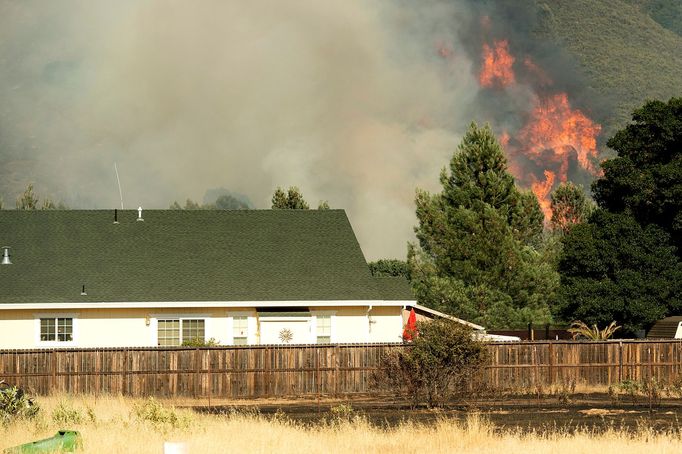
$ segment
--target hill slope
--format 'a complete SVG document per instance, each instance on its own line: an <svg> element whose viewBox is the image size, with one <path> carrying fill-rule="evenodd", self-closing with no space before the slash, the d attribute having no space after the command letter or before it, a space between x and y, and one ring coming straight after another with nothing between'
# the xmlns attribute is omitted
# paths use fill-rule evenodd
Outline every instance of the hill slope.
<svg viewBox="0 0 682 454"><path fill-rule="evenodd" d="M572 54L577 58L588 79L597 91L607 96L615 98L615 110L605 124L604 134L608 137L628 121L631 111L647 99L656 98L666 100L672 96L682 96L682 14L682 6L673 1L646 0L554 0L550 2L539 2L538 6L545 30Z"/></svg>

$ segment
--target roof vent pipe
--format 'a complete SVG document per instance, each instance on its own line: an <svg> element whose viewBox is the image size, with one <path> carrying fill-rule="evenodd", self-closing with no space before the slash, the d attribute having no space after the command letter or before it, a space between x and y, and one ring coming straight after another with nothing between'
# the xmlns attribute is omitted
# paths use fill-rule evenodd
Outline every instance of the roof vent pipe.
<svg viewBox="0 0 682 454"><path fill-rule="evenodd" d="M85 289L85 285L82 285L81 296L87 296L86 290Z"/></svg>
<svg viewBox="0 0 682 454"><path fill-rule="evenodd" d="M2 260L0 263L2 265L11 265L12 263L10 259L10 256L9 251L10 247L8 246L3 246L3 253Z"/></svg>
<svg viewBox="0 0 682 454"><path fill-rule="evenodd" d="M138 207L138 216L137 221L144 221L144 219L142 217L142 206Z"/></svg>
<svg viewBox="0 0 682 454"><path fill-rule="evenodd" d="M114 209L114 222L112 223L116 224L119 224L118 219L117 213L117 209Z"/></svg>

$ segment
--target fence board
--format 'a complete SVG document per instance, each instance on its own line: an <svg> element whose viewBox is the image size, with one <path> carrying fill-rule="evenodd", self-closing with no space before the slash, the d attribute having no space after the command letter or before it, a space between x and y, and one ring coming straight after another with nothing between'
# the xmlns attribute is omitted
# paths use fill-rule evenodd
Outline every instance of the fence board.
<svg viewBox="0 0 682 454"><path fill-rule="evenodd" d="M233 398L277 397L291 396L342 395L371 392L371 375L379 366L382 355L392 348L406 348L400 344L338 344L331 345L224 347L190 348L186 347L25 350L0 350L0 378L40 394L59 392L94 394L110 393L135 396ZM677 340L643 341L599 341L595 342L549 341L510 343L488 343L489 361L481 377L482 383L488 389L523 389L573 383L600 386L612 385L626 379L643 380L654 377L662 383L672 383L682 372L682 342Z"/></svg>

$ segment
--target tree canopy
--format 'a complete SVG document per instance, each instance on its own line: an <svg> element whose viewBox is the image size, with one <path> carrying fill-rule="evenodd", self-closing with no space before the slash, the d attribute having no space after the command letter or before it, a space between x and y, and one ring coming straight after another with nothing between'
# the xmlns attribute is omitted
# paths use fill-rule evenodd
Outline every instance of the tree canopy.
<svg viewBox="0 0 682 454"><path fill-rule="evenodd" d="M668 242L669 236L660 228L652 224L644 227L631 216L599 209L592 215L587 223L576 225L563 240L563 251L559 266L561 277L561 287L559 293L559 314L565 321L578 320L603 327L614 321L623 325L623 334L633 334L668 314L677 313L682 309L682 268L675 254L675 250Z"/></svg>
<svg viewBox="0 0 682 454"><path fill-rule="evenodd" d="M169 209L178 210L234 210L251 209L251 207L247 201L241 200L230 194L224 194L219 196L218 196L214 203L201 204L188 198L183 206L176 201L175 201L170 205Z"/></svg>
<svg viewBox="0 0 682 454"><path fill-rule="evenodd" d="M373 276L384 277L402 277L409 279L410 276L409 271L409 267L406 261L395 259L381 259L376 261L367 263Z"/></svg>
<svg viewBox="0 0 682 454"><path fill-rule="evenodd" d="M633 112L633 123L618 132L606 144L617 152L618 156L602 163L604 175L593 184L594 197L600 207L615 213L627 213L635 218L642 226L652 223L659 226L669 234L679 257L682 249L682 98L672 98L667 102L651 101Z"/></svg>
<svg viewBox="0 0 682 454"><path fill-rule="evenodd" d="M34 210L41 209L43 210L68 209L61 201L57 206L50 198L44 198L41 204L40 199L34 191L34 186L30 182L24 192L16 199L16 210ZM2 208L2 204L0 200L0 208Z"/></svg>
<svg viewBox="0 0 682 454"><path fill-rule="evenodd" d="M272 209L309 209L308 203L304 200L303 196L298 187L292 186L285 192L282 188L278 187L272 197Z"/></svg>
<svg viewBox="0 0 682 454"><path fill-rule="evenodd" d="M308 202L306 202L299 188L295 186L291 186L286 192L280 187L277 188L272 198L272 209L310 209ZM329 201L324 200L319 202L317 209L320 210L326 210L330 209Z"/></svg>
<svg viewBox="0 0 682 454"><path fill-rule="evenodd" d="M596 206L586 195L582 186L576 185L571 182L567 182L559 185L551 194L551 206L552 216L550 222L552 228L555 232L566 233L573 226L580 223L586 222L589 216Z"/></svg>
<svg viewBox="0 0 682 454"><path fill-rule="evenodd" d="M631 334L648 327L656 320L667 315L679 314L682 309L682 266L680 260L680 250L682 235L682 214L679 209L682 198L682 99L674 98L667 102L653 101L634 111L632 123L618 132L607 142L619 155L602 163L604 174L593 185L593 192L599 208L591 215L586 223L574 227L562 238L563 246L559 261L561 284L559 295L559 316L568 321L579 319L588 323L604 326L613 321L623 325L623 334Z"/></svg>
<svg viewBox="0 0 682 454"><path fill-rule="evenodd" d="M500 145L488 126L481 128L472 124L450 162L449 173L445 168L441 173L440 180L443 190L437 195L418 190L416 200L418 224L415 230L419 244L408 247L408 260L414 291L421 303L491 327L519 327L529 322L546 323L552 318L548 309L558 283L558 276L549 263L544 262L538 247L542 240L543 216L538 202L533 194L519 190L507 168L507 163Z"/></svg>

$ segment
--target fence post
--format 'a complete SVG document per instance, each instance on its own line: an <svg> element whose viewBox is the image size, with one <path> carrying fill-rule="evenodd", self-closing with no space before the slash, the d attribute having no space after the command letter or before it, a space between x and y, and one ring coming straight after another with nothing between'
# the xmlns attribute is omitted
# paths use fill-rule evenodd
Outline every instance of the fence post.
<svg viewBox="0 0 682 454"><path fill-rule="evenodd" d="M213 382L212 377L211 366L212 356L213 350L209 348L209 349L206 350L208 356L207 363L208 390L208 404L209 408L211 407L212 385Z"/></svg>
<svg viewBox="0 0 682 454"><path fill-rule="evenodd" d="M335 384L334 392L335 396L339 395L340 382L339 377L340 379L340 354L339 356L340 350L338 344L334 346L333 354L334 356L334 386Z"/></svg>
<svg viewBox="0 0 682 454"><path fill-rule="evenodd" d="M56 349L53 349L51 355L51 368L50 381L49 386L50 394L54 394L56 390L56 386L57 364L57 354Z"/></svg>
<svg viewBox="0 0 682 454"><path fill-rule="evenodd" d="M200 357L199 355L200 351L198 346L194 353L194 358L195 376L193 388L193 394L194 398L199 397L198 388L201 388L200 363Z"/></svg>
<svg viewBox="0 0 682 454"><path fill-rule="evenodd" d="M618 377L619 383L623 381L623 342L619 340L619 364Z"/></svg>
<svg viewBox="0 0 682 454"><path fill-rule="evenodd" d="M649 373L649 380L652 380L653 378L653 367L651 350L651 346L649 346L648 349L648 353Z"/></svg>
<svg viewBox="0 0 682 454"><path fill-rule="evenodd" d="M101 363L100 365L101 358L101 350L97 349L94 353L95 357L95 372L94 377L95 393L95 397L98 397L100 393Z"/></svg>
<svg viewBox="0 0 682 454"><path fill-rule="evenodd" d="M128 349L124 347L124 355L123 360L124 362L123 366L122 385L122 394L124 395L128 395Z"/></svg>
<svg viewBox="0 0 682 454"><path fill-rule="evenodd" d="M553 344L550 340L548 348L549 360L549 386L553 386L555 383L554 372L554 353Z"/></svg>

